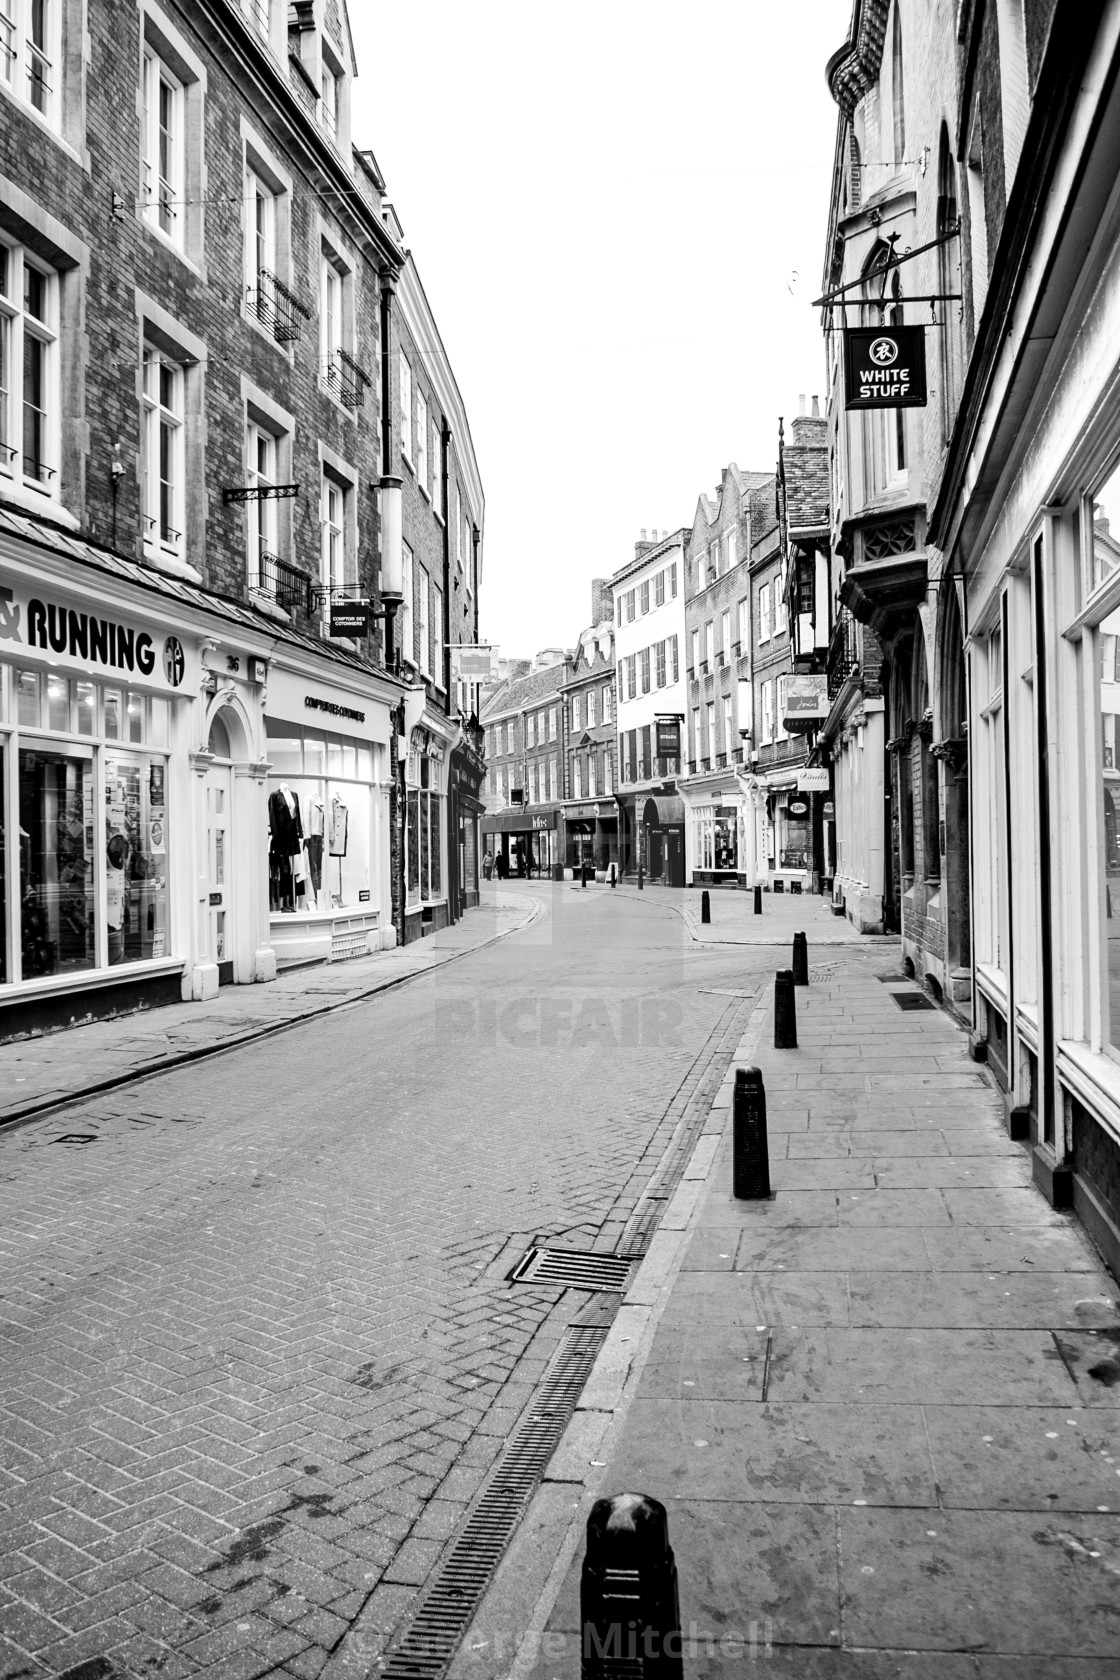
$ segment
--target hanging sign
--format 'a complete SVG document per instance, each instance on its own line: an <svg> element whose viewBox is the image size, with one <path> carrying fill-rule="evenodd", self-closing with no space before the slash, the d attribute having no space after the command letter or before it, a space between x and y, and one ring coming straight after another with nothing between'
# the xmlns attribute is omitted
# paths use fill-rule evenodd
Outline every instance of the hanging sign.
<svg viewBox="0 0 1120 1680"><path fill-rule="evenodd" d="M452 645L452 665L454 679L470 683L489 683L496 675L496 647L492 645Z"/></svg>
<svg viewBox="0 0 1120 1680"><path fill-rule="evenodd" d="M330 608L330 637L351 637L366 636L369 628L368 603L364 601L332 601Z"/></svg>
<svg viewBox="0 0 1120 1680"><path fill-rule="evenodd" d="M787 813L790 817L799 819L806 817L809 813L809 804L804 798L792 797L787 800Z"/></svg>
<svg viewBox="0 0 1120 1680"><path fill-rule="evenodd" d="M846 410L924 406L927 402L924 327L891 325L877 328L864 326L844 329L845 352Z"/></svg>
<svg viewBox="0 0 1120 1680"><path fill-rule="evenodd" d="M800 768L797 777L797 788L799 792L828 792L830 784L830 773L827 767Z"/></svg>
<svg viewBox="0 0 1120 1680"><path fill-rule="evenodd" d="M681 743L680 720L676 718L661 718L656 721L656 757L661 758L670 757L679 758L681 754Z"/></svg>
<svg viewBox="0 0 1120 1680"><path fill-rule="evenodd" d="M823 674L792 674L786 678L783 724L789 733L805 733L813 729L827 717L830 710L827 691L827 676Z"/></svg>

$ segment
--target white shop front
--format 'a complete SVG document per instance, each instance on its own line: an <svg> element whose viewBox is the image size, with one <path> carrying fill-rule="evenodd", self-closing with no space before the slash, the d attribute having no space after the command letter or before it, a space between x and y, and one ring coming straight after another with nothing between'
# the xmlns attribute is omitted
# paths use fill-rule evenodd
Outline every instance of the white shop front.
<svg viewBox="0 0 1120 1680"><path fill-rule="evenodd" d="M99 551L30 524L35 540L27 543L5 522L0 531L0 1037L178 999L192 956L192 859L190 753L200 718L201 633L184 604L143 585L140 567L99 565Z"/></svg>
<svg viewBox="0 0 1120 1680"><path fill-rule="evenodd" d="M283 648L270 666L265 699L265 740L268 768L265 790L268 905L271 944L280 967L303 961L337 960L393 947L396 941L391 912L389 817L391 714L401 692L372 671L324 671L321 662L297 661Z"/></svg>

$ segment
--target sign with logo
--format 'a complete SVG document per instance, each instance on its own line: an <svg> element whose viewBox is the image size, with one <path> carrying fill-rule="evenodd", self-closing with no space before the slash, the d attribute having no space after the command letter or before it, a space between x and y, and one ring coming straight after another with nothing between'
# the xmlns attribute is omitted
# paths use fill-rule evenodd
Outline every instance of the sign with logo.
<svg viewBox="0 0 1120 1680"><path fill-rule="evenodd" d="M274 661L269 665L266 710L267 717L299 725L317 734L325 732L366 741L389 743L391 730L389 705L368 693L362 694L310 678L304 674L286 669Z"/></svg>
<svg viewBox="0 0 1120 1680"><path fill-rule="evenodd" d="M548 814L535 814L532 819L532 826L534 830L539 831L549 830L555 827L555 813Z"/></svg>
<svg viewBox="0 0 1120 1680"><path fill-rule="evenodd" d="M369 628L369 610L368 603L364 601L331 601L329 636L338 638L366 636Z"/></svg>
<svg viewBox="0 0 1120 1680"><path fill-rule="evenodd" d="M822 813L825 818L830 818L834 817L834 803L831 799L822 803Z"/></svg>
<svg viewBox="0 0 1120 1680"><path fill-rule="evenodd" d="M681 738L680 719L674 717L656 719L656 757L661 758L679 758L681 753Z"/></svg>
<svg viewBox="0 0 1120 1680"><path fill-rule="evenodd" d="M490 645L463 645L452 647L452 659L453 675L456 680L473 683L489 683L496 675L496 663L497 647Z"/></svg>
<svg viewBox="0 0 1120 1680"><path fill-rule="evenodd" d="M798 770L797 787L799 792L827 792L830 784L830 774L827 768L814 767Z"/></svg>
<svg viewBox="0 0 1120 1680"><path fill-rule="evenodd" d="M923 406L927 404L924 327L891 325L877 328L863 326L844 329L846 409Z"/></svg>
<svg viewBox="0 0 1120 1680"><path fill-rule="evenodd" d="M797 796L788 798L786 810L790 817L800 819L807 817L809 813L809 802L803 798Z"/></svg>
<svg viewBox="0 0 1120 1680"><path fill-rule="evenodd" d="M786 678L783 724L790 733L804 733L814 728L828 716L829 706L826 675L792 674Z"/></svg>
<svg viewBox="0 0 1120 1680"><path fill-rule="evenodd" d="M182 687L187 675L187 654L178 637L89 608L89 603L64 604L20 579L0 573L0 644L3 650L35 662L45 660L52 666L88 674L116 677L172 692Z"/></svg>

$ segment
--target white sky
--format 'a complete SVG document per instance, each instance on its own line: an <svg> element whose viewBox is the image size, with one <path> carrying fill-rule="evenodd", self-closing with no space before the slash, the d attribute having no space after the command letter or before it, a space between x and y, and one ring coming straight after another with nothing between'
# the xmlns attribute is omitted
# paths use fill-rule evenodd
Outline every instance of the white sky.
<svg viewBox="0 0 1120 1680"><path fill-rule="evenodd" d="M507 655L530 656L545 645L571 645L590 619L590 579L625 564L641 531L691 526L698 494L715 489L722 465L773 470L779 415L796 416L799 393L823 393L823 349L813 298L819 295L836 116L824 79L824 63L846 38L852 0L693 0L689 6L657 0L571 0L561 8L522 0L436 0L392 6L349 0L359 75L353 106L353 140L373 149L402 222L466 404L486 497L481 631Z"/></svg>

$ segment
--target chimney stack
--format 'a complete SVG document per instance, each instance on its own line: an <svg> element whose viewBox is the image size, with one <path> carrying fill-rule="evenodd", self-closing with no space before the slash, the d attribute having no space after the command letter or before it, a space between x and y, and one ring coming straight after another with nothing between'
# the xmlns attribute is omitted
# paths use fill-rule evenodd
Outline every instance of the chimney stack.
<svg viewBox="0 0 1120 1680"><path fill-rule="evenodd" d="M806 397L804 393L799 394L799 416L803 417L806 416Z"/></svg>
<svg viewBox="0 0 1120 1680"><path fill-rule="evenodd" d="M612 620L614 615L612 586L610 578L593 578L592 583L592 625L596 626Z"/></svg>
<svg viewBox="0 0 1120 1680"><path fill-rule="evenodd" d="M813 395L812 400L811 418L820 418L819 399L817 395Z"/></svg>

